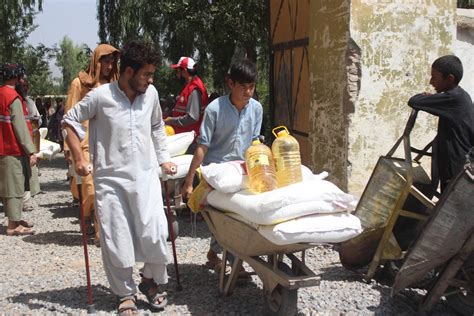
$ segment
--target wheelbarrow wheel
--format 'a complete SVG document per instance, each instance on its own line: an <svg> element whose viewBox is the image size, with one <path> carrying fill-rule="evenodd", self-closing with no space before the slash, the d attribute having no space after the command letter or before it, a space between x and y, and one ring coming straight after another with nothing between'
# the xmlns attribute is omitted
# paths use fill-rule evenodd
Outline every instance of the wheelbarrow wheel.
<svg viewBox="0 0 474 316"><path fill-rule="evenodd" d="M283 285L277 285L271 294L265 296L266 310L266 315L296 315L297 311L297 289L293 289L291 290L282 286ZM291 268L283 262L278 262L278 268L282 271L289 275L293 275Z"/></svg>
<svg viewBox="0 0 474 316"><path fill-rule="evenodd" d="M447 303L455 310L462 315L474 315L474 257L472 254L466 261L456 276L456 279L466 283L466 288L460 288L450 287L445 291L448 293L454 293L446 296Z"/></svg>

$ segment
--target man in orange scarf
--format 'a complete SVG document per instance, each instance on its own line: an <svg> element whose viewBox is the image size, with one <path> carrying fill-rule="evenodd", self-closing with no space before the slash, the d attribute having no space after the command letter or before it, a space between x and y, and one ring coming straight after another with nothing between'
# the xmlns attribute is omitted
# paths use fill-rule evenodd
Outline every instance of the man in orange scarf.
<svg viewBox="0 0 474 316"><path fill-rule="evenodd" d="M119 73L118 69L119 50L112 46L107 44L100 44L93 52L87 71L81 71L78 76L72 81L69 89L65 107L65 114L90 91L95 88L103 84L112 82L118 79ZM90 174L82 178L82 193L84 212L87 227L86 230L93 234L92 225L92 218L94 219L94 226L95 232L94 243L99 247L99 228L96 216L92 217L94 209L94 188L92 176ZM88 133L85 138L81 143L82 150L86 159L90 159ZM76 182L74 178L71 179L71 194L78 200L78 195ZM66 158L69 164L72 162L69 149L65 143L64 148ZM88 121L84 121L83 124L87 130L88 125Z"/></svg>

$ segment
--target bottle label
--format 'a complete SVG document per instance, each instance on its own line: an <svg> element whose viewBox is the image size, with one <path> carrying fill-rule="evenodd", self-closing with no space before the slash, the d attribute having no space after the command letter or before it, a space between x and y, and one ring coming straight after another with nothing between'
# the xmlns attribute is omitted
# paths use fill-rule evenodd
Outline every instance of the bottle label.
<svg viewBox="0 0 474 316"><path fill-rule="evenodd" d="M253 156L249 159L248 166L249 169L252 169L257 166L262 165L266 165L266 166L270 165L269 161L268 156L261 154L262 155L257 155Z"/></svg>
<svg viewBox="0 0 474 316"><path fill-rule="evenodd" d="M299 156L299 155L294 154L292 155L288 155L285 157L280 157L274 158L276 170L277 171L289 170L296 167L301 165L301 160Z"/></svg>

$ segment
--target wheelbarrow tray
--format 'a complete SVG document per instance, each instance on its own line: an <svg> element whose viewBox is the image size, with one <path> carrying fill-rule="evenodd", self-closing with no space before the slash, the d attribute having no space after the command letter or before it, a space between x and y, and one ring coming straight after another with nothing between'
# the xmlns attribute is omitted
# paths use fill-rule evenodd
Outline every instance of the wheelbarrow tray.
<svg viewBox="0 0 474 316"><path fill-rule="evenodd" d="M442 265L459 252L474 230L474 218L473 214L474 196L474 185L468 171L464 170L454 179L435 207L433 215L426 224L420 236L414 245L409 251L403 265L397 275L392 290L393 295L408 286L423 278L431 270Z"/></svg>
<svg viewBox="0 0 474 316"><path fill-rule="evenodd" d="M410 194L410 187L407 183L406 175L408 166L404 160L392 157L382 156L378 161L355 211L355 215L360 219L364 231L359 235L341 244L340 251L341 262L347 269L358 269L365 266L371 262L386 228L394 212L404 209L412 210L423 209L424 205ZM424 194L429 196L430 179L419 163L412 162L412 169L414 186ZM383 251L383 259L399 259L402 254L398 241L390 236ZM406 224L413 224L404 219ZM404 202L400 206L400 200Z"/></svg>
<svg viewBox="0 0 474 316"><path fill-rule="evenodd" d="M245 261L252 267L263 282L265 291L270 293L278 284L288 289L296 289L303 287L313 286L319 284L320 278L305 265L304 260L304 250L315 246L317 244L302 243L298 243L287 245L276 245L262 236L257 229L226 214L210 206L206 206L202 213L205 220L214 236L220 245L227 251L232 253L238 261ZM222 270L220 283L221 291L226 295L230 294L235 284L228 283L224 290L224 273ZM282 268L277 261L281 261L283 255L287 256L291 261L291 267L286 266ZM302 260L296 257L293 253L303 251ZM232 281L235 264L228 281ZM276 260L265 260L265 256L271 257Z"/></svg>
<svg viewBox="0 0 474 316"><path fill-rule="evenodd" d="M277 253L281 254L297 252L315 246L313 245L300 243L287 245L276 245L261 235L255 228L224 213L212 207L207 207L206 211L209 216L205 219L211 230L221 246L247 257L252 256L271 255Z"/></svg>

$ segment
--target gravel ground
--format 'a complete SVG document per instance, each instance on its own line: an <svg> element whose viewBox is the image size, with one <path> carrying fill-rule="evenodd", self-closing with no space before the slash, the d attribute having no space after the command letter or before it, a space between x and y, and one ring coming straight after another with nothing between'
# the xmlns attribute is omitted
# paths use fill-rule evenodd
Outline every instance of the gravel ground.
<svg viewBox="0 0 474 316"><path fill-rule="evenodd" d="M87 297L83 250L79 229L78 208L72 204L66 177L66 167L63 159L59 157L49 161L43 161L40 166L42 193L33 198L37 206L33 211L24 213L24 218L35 223L37 235L24 237L7 237L4 213L0 212L0 219L4 225L0 227L0 260L1 264L0 295L0 314L85 314L87 310ZM175 271L171 263L168 268L170 281L166 287L169 297L168 305L162 314L192 314L196 315L221 314L263 314L265 304L262 293L262 283L257 276L252 276L252 282L239 283L230 297L220 297L218 289L218 276L204 266L206 253L209 243L209 232L204 221L197 222L196 238L191 235L192 229L188 215L182 214L179 218L180 235L176 242L181 280L183 291L176 291ZM425 293L421 290L407 289L394 298L390 298L390 287L377 282L365 283L360 276L342 267L336 251L330 246L319 246L307 251L306 261L310 269L321 276L320 286L298 289L298 315L330 314L328 315L345 314L415 315L420 301ZM91 241L89 245L90 267L96 312L103 315L115 312L115 296L110 292L102 266L100 251ZM434 315L444 315L455 313L442 300L435 308ZM138 306L140 313L151 314L144 296L138 295ZM134 270L140 269L138 263ZM135 278L138 283L138 271Z"/></svg>

